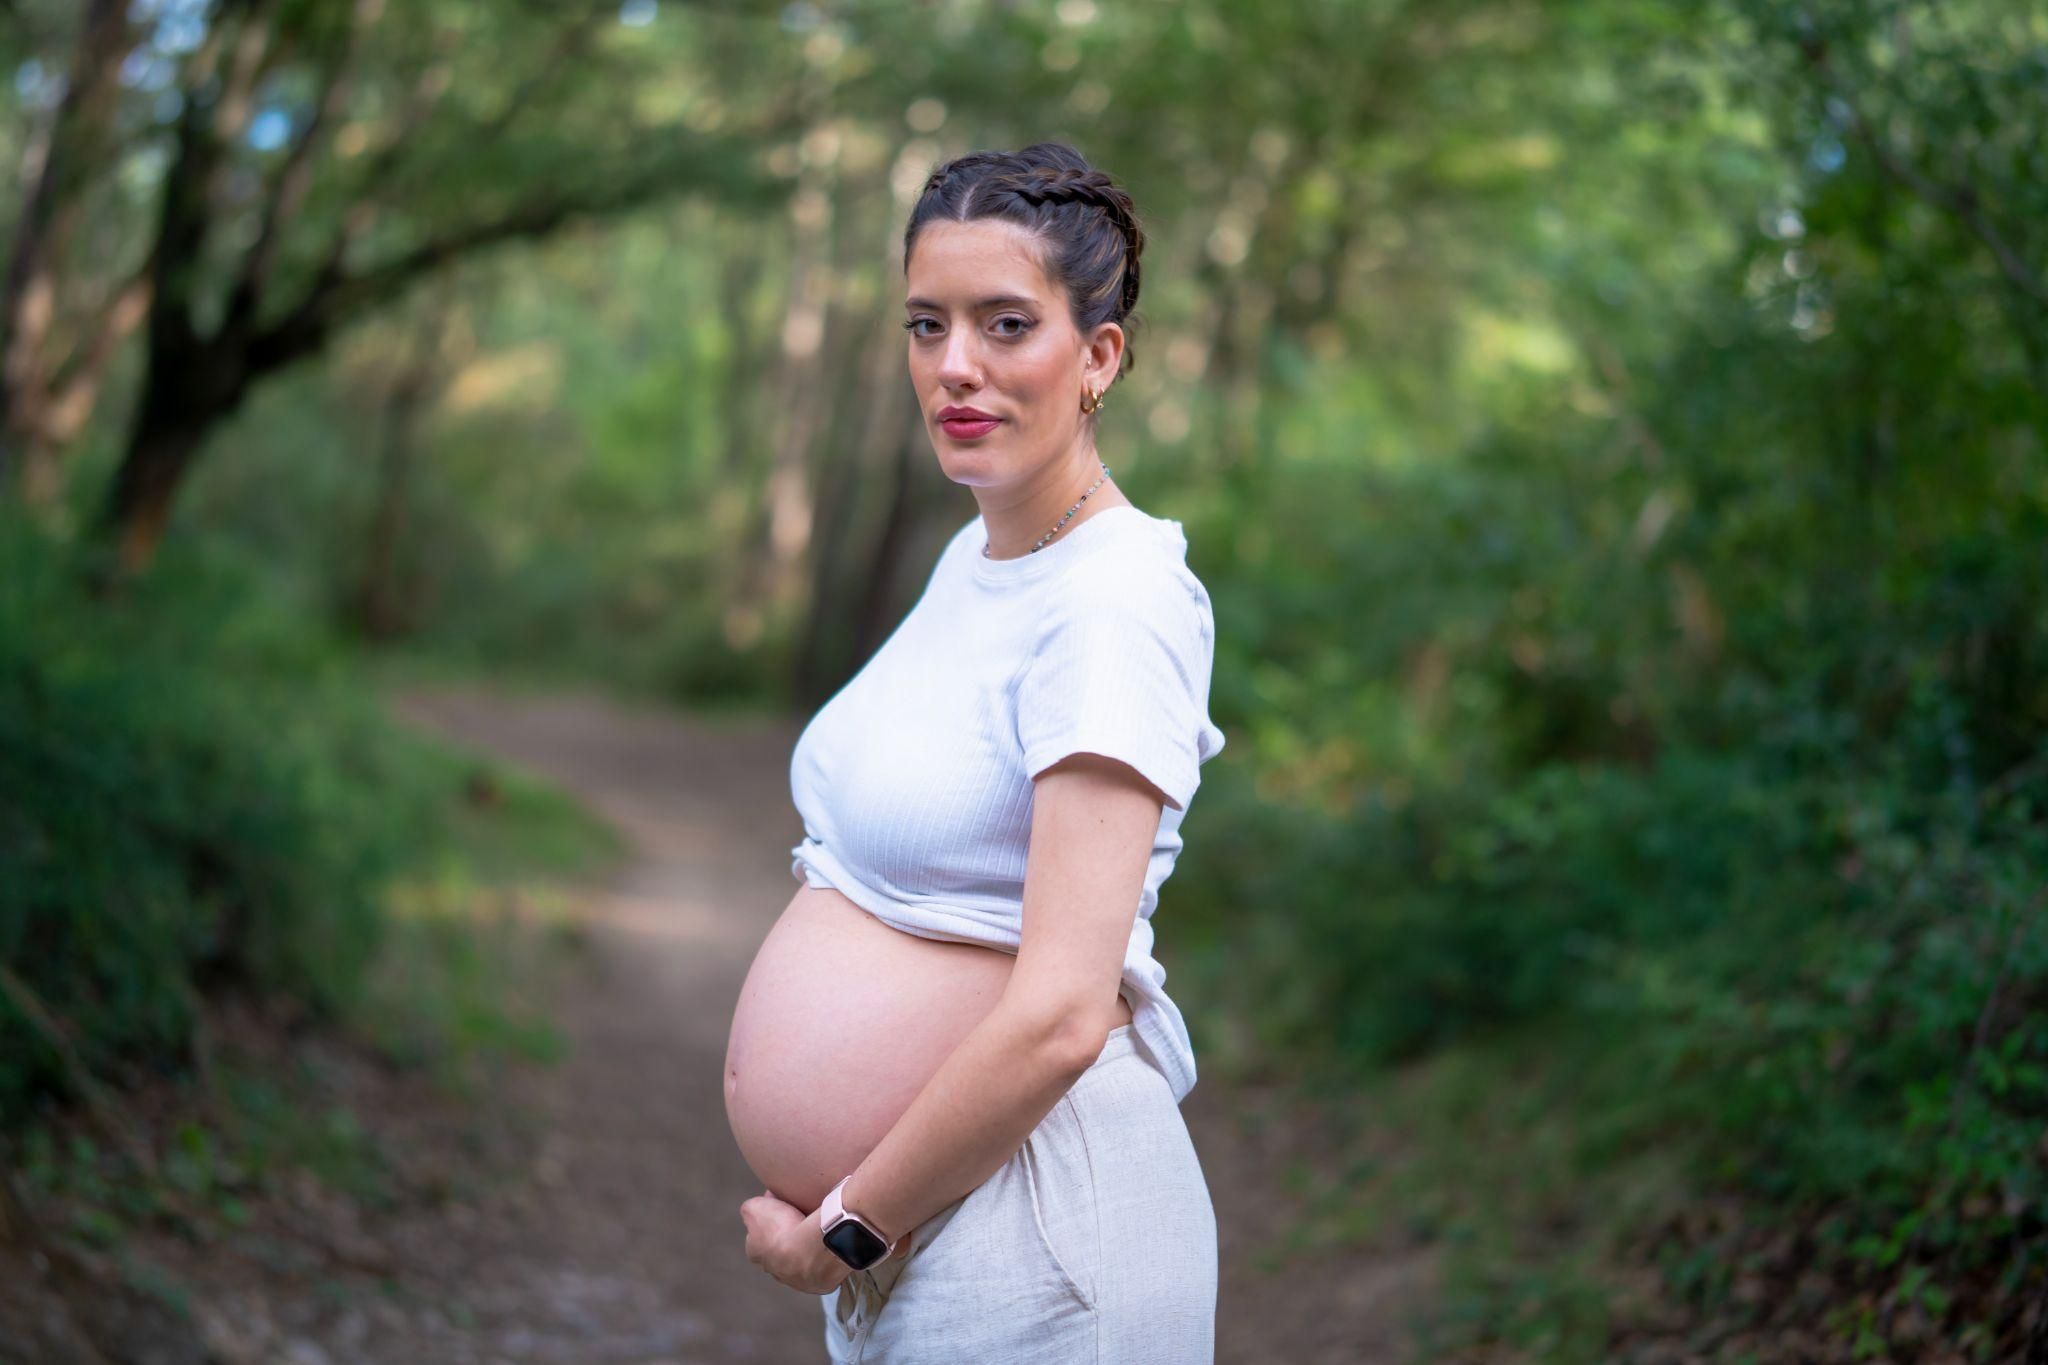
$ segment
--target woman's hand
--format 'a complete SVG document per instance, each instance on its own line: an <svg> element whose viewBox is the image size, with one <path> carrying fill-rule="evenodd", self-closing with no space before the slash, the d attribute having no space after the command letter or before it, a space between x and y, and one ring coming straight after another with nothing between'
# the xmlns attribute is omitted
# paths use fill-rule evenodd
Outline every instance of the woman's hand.
<svg viewBox="0 0 2048 1365"><path fill-rule="evenodd" d="M824 1245L817 1213L806 1214L767 1191L747 1200L739 1208L747 1229L746 1250L748 1258L790 1288L814 1295L830 1294L850 1273L850 1268Z"/></svg>

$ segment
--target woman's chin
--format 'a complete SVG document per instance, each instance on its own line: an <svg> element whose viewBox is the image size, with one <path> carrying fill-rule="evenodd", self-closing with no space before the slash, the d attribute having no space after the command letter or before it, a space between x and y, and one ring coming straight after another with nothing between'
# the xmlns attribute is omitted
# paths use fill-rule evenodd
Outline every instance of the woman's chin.
<svg viewBox="0 0 2048 1365"><path fill-rule="evenodd" d="M1001 475L1008 462L996 459L988 450L963 446L941 435L934 442L935 453L942 473L953 482L976 486L993 484L1001 481Z"/></svg>

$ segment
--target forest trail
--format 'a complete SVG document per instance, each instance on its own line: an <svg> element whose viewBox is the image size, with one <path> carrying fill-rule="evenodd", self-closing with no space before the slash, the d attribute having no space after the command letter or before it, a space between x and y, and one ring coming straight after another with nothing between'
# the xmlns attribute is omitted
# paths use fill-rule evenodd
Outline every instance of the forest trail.
<svg viewBox="0 0 2048 1365"><path fill-rule="evenodd" d="M393 704L407 721L555 780L617 826L630 842L628 862L579 904L590 951L561 997L568 1056L536 1077L540 1135L530 1188L513 1188L458 1227L380 1228L408 1285L443 1287L458 1309L349 1317L349 1340L320 1343L326 1359L379 1361L605 1363L822 1362L822 1322L816 1299L782 1287L745 1259L738 1205L756 1189L725 1124L721 1076L728 1024L752 955L795 888L786 851L801 835L786 783L796 724L701 719L576 696L521 700L470 689L407 693ZM1265 1272L1255 1264L1299 1206L1289 1168L1327 1169L1332 1154L1315 1149L1327 1126L1281 1097L1202 1081L1184 1107L1218 1210L1222 1264L1218 1361L1248 1365L1373 1365L1400 1360L1406 1317L1429 1300L1428 1258L1322 1254Z"/></svg>

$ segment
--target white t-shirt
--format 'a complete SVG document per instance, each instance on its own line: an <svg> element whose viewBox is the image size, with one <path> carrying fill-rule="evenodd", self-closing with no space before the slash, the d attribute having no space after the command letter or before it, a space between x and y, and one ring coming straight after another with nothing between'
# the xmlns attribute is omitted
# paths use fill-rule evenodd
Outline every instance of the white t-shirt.
<svg viewBox="0 0 2048 1365"><path fill-rule="evenodd" d="M1182 1099L1196 1081L1195 1061L1184 1018L1166 993L1150 920L1182 844L1179 831L1203 764L1223 749L1224 736L1207 715L1215 630L1208 592L1187 566L1182 524L1118 504L1078 521L1037 552L1000 560L984 558L985 528L979 515L951 537L915 607L861 670L816 713L798 740L791 760L791 790L807 836L793 850L792 873L809 884L833 887L892 927L921 937L983 944L1015 953L1020 942L1034 776L1068 754L1091 751L1127 762L1167 795L1124 961L1120 991L1133 1005L1133 1029Z"/></svg>

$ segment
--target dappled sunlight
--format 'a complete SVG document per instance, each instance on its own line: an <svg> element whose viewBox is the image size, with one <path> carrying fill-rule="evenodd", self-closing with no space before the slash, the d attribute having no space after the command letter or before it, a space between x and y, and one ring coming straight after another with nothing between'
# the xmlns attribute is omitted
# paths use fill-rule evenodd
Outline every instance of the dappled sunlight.
<svg viewBox="0 0 2048 1365"><path fill-rule="evenodd" d="M563 356L559 347L540 340L477 356L451 376L442 402L451 415L466 416L486 407L505 406L532 411L550 408L557 402L563 377Z"/></svg>

